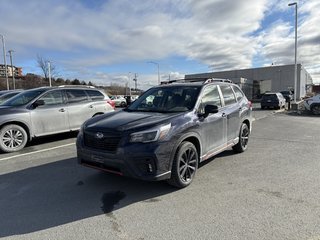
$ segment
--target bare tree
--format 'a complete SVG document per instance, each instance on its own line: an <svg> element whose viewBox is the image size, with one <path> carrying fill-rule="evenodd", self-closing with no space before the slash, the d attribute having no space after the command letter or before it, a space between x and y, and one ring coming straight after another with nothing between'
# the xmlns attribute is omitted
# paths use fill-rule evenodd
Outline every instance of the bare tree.
<svg viewBox="0 0 320 240"><path fill-rule="evenodd" d="M52 78L54 77L56 72L55 71L55 64L54 66L50 60L50 64L48 64L49 60L48 59L44 59L42 56L38 55L37 56L37 61L38 65L41 69L44 75L44 77L47 81L49 78L49 65L50 67L50 73Z"/></svg>

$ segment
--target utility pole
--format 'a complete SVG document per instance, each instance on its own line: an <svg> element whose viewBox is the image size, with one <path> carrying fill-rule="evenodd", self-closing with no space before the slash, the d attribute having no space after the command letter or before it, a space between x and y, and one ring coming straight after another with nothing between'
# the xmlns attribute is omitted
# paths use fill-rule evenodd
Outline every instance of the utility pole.
<svg viewBox="0 0 320 240"><path fill-rule="evenodd" d="M135 77L134 77L133 81L135 81L135 91L137 91L137 73L135 73Z"/></svg>
<svg viewBox="0 0 320 240"><path fill-rule="evenodd" d="M15 51L12 50L7 51L9 52L10 59L11 65L12 78L13 86L14 91L15 89L15 76L14 76L15 74L15 70L13 66L12 53L13 52Z"/></svg>
<svg viewBox="0 0 320 240"><path fill-rule="evenodd" d="M0 34L0 35L2 39L3 50L4 60L5 70L5 74L7 86L7 90L9 90L9 83L7 71L6 55L5 44L5 40L4 36Z"/></svg>
<svg viewBox="0 0 320 240"><path fill-rule="evenodd" d="M288 5L289 7L294 6L295 6L295 58L294 75L294 101L296 104L297 98L297 93L298 89L297 82L297 20L298 22L297 17L297 9L298 7L297 2L293 2L295 3L289 3ZM299 93L300 91L300 86L299 88Z"/></svg>

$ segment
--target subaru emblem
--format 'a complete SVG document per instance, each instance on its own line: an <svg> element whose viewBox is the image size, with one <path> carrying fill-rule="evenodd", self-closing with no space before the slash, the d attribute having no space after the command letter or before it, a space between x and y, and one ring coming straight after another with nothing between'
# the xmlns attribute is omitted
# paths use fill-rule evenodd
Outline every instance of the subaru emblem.
<svg viewBox="0 0 320 240"><path fill-rule="evenodd" d="M104 136L104 134L100 132L97 132L95 135L96 138L98 139L102 139Z"/></svg>

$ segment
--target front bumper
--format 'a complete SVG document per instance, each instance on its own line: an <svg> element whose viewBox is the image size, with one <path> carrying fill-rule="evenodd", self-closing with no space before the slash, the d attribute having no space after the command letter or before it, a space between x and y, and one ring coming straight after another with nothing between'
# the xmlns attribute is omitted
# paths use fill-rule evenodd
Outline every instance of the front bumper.
<svg viewBox="0 0 320 240"><path fill-rule="evenodd" d="M77 153L78 163L85 166L93 168L123 176L126 176L143 180L152 181L156 181L168 179L171 177L171 157L173 150L173 144L166 142L138 143L122 144L120 143L116 153L111 153L100 149L96 149L85 146L82 135L79 135L77 141Z"/></svg>

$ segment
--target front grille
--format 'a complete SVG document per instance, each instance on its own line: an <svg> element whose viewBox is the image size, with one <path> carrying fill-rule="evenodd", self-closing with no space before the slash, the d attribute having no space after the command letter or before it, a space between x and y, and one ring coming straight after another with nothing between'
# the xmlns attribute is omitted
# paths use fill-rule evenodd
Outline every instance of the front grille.
<svg viewBox="0 0 320 240"><path fill-rule="evenodd" d="M97 138L96 135L96 133L90 133L84 133L84 145L91 148L98 149L114 153L117 151L118 146L121 139L121 138L122 137L104 133L105 136L101 138Z"/></svg>

